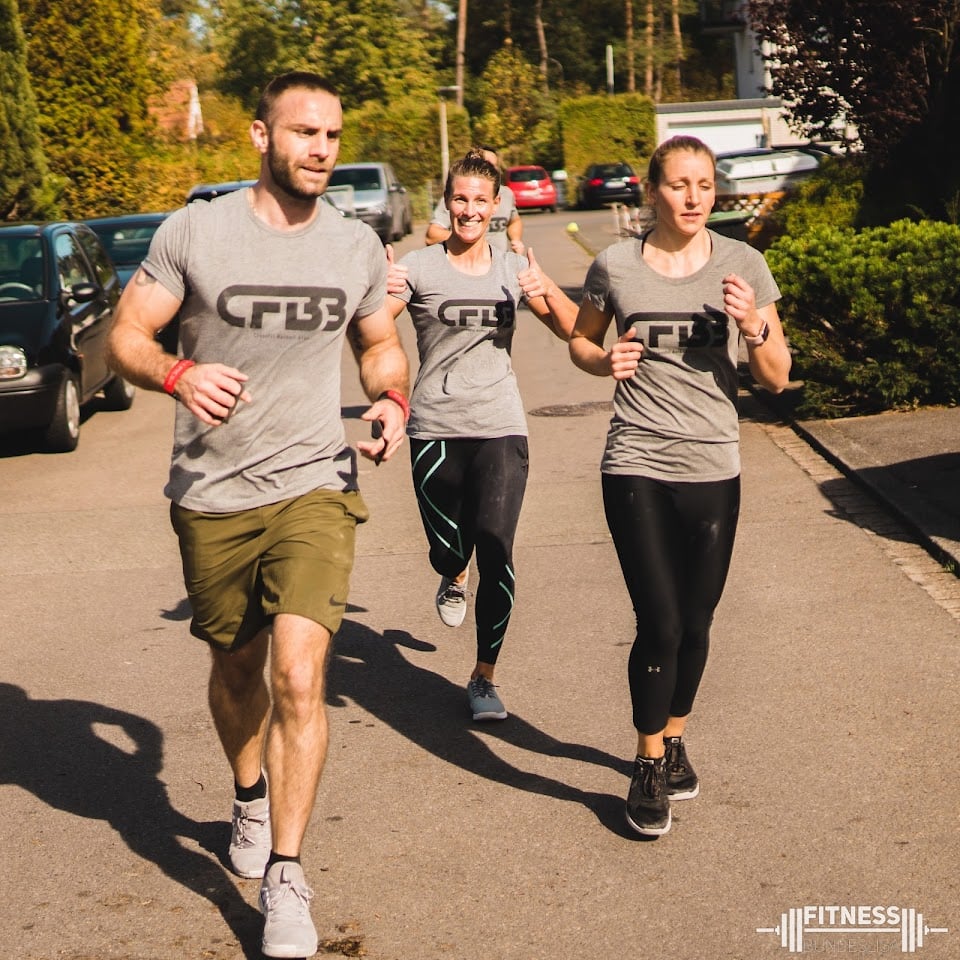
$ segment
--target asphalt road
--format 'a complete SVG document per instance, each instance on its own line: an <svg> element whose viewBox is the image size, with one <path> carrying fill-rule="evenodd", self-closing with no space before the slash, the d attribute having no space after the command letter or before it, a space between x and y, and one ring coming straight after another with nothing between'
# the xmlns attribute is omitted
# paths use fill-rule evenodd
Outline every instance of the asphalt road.
<svg viewBox="0 0 960 960"><path fill-rule="evenodd" d="M733 567L714 627L712 655L687 740L703 784L699 799L675 805L674 829L656 842L630 835L621 815L633 744L625 672L632 617L601 512L598 470L612 384L573 369L564 346L528 315L523 315L513 354L531 424L531 473L517 544L518 604L497 674L510 719L487 727L469 721L463 688L473 659L472 612L459 632L440 625L405 455L360 477L373 519L360 531L351 605L330 669L330 756L303 854L316 923L328 954L393 960L575 960L640 957L656 960L765 960L794 953L798 930L807 954L897 953L912 935L915 951L933 959L960 957L958 799L959 757L950 731L958 719L957 622L897 559L910 545L902 531L857 519L856 505L837 506L844 479L748 401L743 417L744 507ZM90 415L76 453L54 457L8 447L0 459L0 519L6 534L0 565L5 623L0 691L0 828L6 864L0 911L0 956L29 960L233 960L258 957L257 882L237 880L222 867L232 787L205 706L206 650L190 636L176 547L162 494L174 411L169 397L140 393L131 411ZM605 212L525 215L528 240L547 271L576 291L591 258L563 229L571 218L602 242L616 241L612 215ZM804 907L884 907L861 928L795 912ZM351 437L360 437L361 396L352 359L344 358L344 410Z"/></svg>

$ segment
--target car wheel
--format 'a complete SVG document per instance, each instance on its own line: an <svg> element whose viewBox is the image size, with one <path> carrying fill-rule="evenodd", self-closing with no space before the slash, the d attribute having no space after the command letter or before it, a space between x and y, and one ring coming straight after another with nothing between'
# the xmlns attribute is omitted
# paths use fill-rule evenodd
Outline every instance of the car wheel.
<svg viewBox="0 0 960 960"><path fill-rule="evenodd" d="M107 409L117 411L124 411L130 409L134 400L136 388L118 375L109 382L104 389L104 396Z"/></svg>
<svg viewBox="0 0 960 960"><path fill-rule="evenodd" d="M544 207L545 212L551 213L551 214L556 212L557 208L555 205L552 205L545 208Z"/></svg>
<svg viewBox="0 0 960 960"><path fill-rule="evenodd" d="M65 374L60 386L54 413L52 420L43 432L44 445L52 452L70 452L76 449L79 441L80 427L80 407L78 387L75 379L69 374Z"/></svg>

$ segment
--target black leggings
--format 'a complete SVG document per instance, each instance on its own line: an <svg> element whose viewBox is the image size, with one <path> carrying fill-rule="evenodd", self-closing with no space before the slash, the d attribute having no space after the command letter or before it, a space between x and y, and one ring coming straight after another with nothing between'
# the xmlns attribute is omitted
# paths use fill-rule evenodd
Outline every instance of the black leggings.
<svg viewBox="0 0 960 960"><path fill-rule="evenodd" d="M636 638L629 657L628 672L635 728L643 735L654 735L663 729L669 716L684 717L691 711L707 659L710 626L726 580L733 549L740 504L740 478L717 482L666 483L641 477L602 474L605 513L636 616Z"/></svg>
<svg viewBox="0 0 960 960"><path fill-rule="evenodd" d="M514 605L515 585L512 551L527 479L528 465L528 444L524 436L509 436L504 438L427 440L410 439L414 488L429 546L429 561L436 572L451 579L466 568L475 549L479 576L475 608L478 662L496 664Z"/></svg>

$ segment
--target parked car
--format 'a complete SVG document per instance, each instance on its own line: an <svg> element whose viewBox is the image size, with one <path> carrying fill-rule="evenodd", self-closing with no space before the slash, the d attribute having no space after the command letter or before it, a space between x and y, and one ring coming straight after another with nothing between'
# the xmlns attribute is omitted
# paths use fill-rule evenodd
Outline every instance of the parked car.
<svg viewBox="0 0 960 960"><path fill-rule="evenodd" d="M538 209L553 212L557 209L557 189L550 176L543 167L532 165L510 167L505 171L504 183L512 192L518 209Z"/></svg>
<svg viewBox="0 0 960 960"><path fill-rule="evenodd" d="M198 200L209 201L242 188L252 186L258 181L255 180L239 180L212 184L198 184L188 192L187 199L188 203ZM325 193L321 196L321 200L337 209L343 216L352 217L356 215L353 209L352 196L346 193L336 192L337 196L332 196Z"/></svg>
<svg viewBox="0 0 960 960"><path fill-rule="evenodd" d="M145 257L154 234L159 226L167 218L168 213L146 213L86 219L84 222L93 229L103 243L115 266L123 286L127 284Z"/></svg>
<svg viewBox="0 0 960 960"><path fill-rule="evenodd" d="M234 191L244 187L253 186L257 180L239 180L210 184L198 184L189 191L186 199L188 203L198 200L208 201L220 196Z"/></svg>
<svg viewBox="0 0 960 960"><path fill-rule="evenodd" d="M330 176L330 187L349 186L353 188L353 203L357 217L370 225L385 243L399 240L412 232L413 223L412 206L408 191L399 182L390 164L374 162L338 164Z"/></svg>
<svg viewBox="0 0 960 960"><path fill-rule="evenodd" d="M630 165L623 162L616 163L602 163L590 165L580 179L578 187L578 206L584 209L597 208L608 203L617 202L635 206L640 206L640 180Z"/></svg>
<svg viewBox="0 0 960 960"><path fill-rule="evenodd" d="M145 258L154 234L170 213L146 213L88 219L84 221L99 236L115 265L122 284L124 288ZM179 318L175 317L173 321L157 334L157 338L166 352L174 354L178 353Z"/></svg>
<svg viewBox="0 0 960 960"><path fill-rule="evenodd" d="M107 335L122 287L118 273L94 230L82 223L54 222L0 225L0 431L37 430L50 451L63 452L74 450L79 442L81 407L102 390L107 408L126 411L133 403L135 388L108 369L106 355Z"/></svg>

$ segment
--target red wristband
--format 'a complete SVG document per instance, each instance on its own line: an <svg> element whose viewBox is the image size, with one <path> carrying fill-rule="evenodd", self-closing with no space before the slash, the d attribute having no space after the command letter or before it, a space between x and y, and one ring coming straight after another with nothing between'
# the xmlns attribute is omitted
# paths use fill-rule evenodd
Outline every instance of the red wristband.
<svg viewBox="0 0 960 960"><path fill-rule="evenodd" d="M171 396L175 396L175 387L177 382L187 369L195 365L195 361L188 359L181 359L176 362L167 375L163 382L162 386L164 391Z"/></svg>
<svg viewBox="0 0 960 960"><path fill-rule="evenodd" d="M405 423L409 420L410 412L410 406L406 397L398 391L390 389L382 392L379 396L377 400L388 399L400 406L403 411Z"/></svg>

